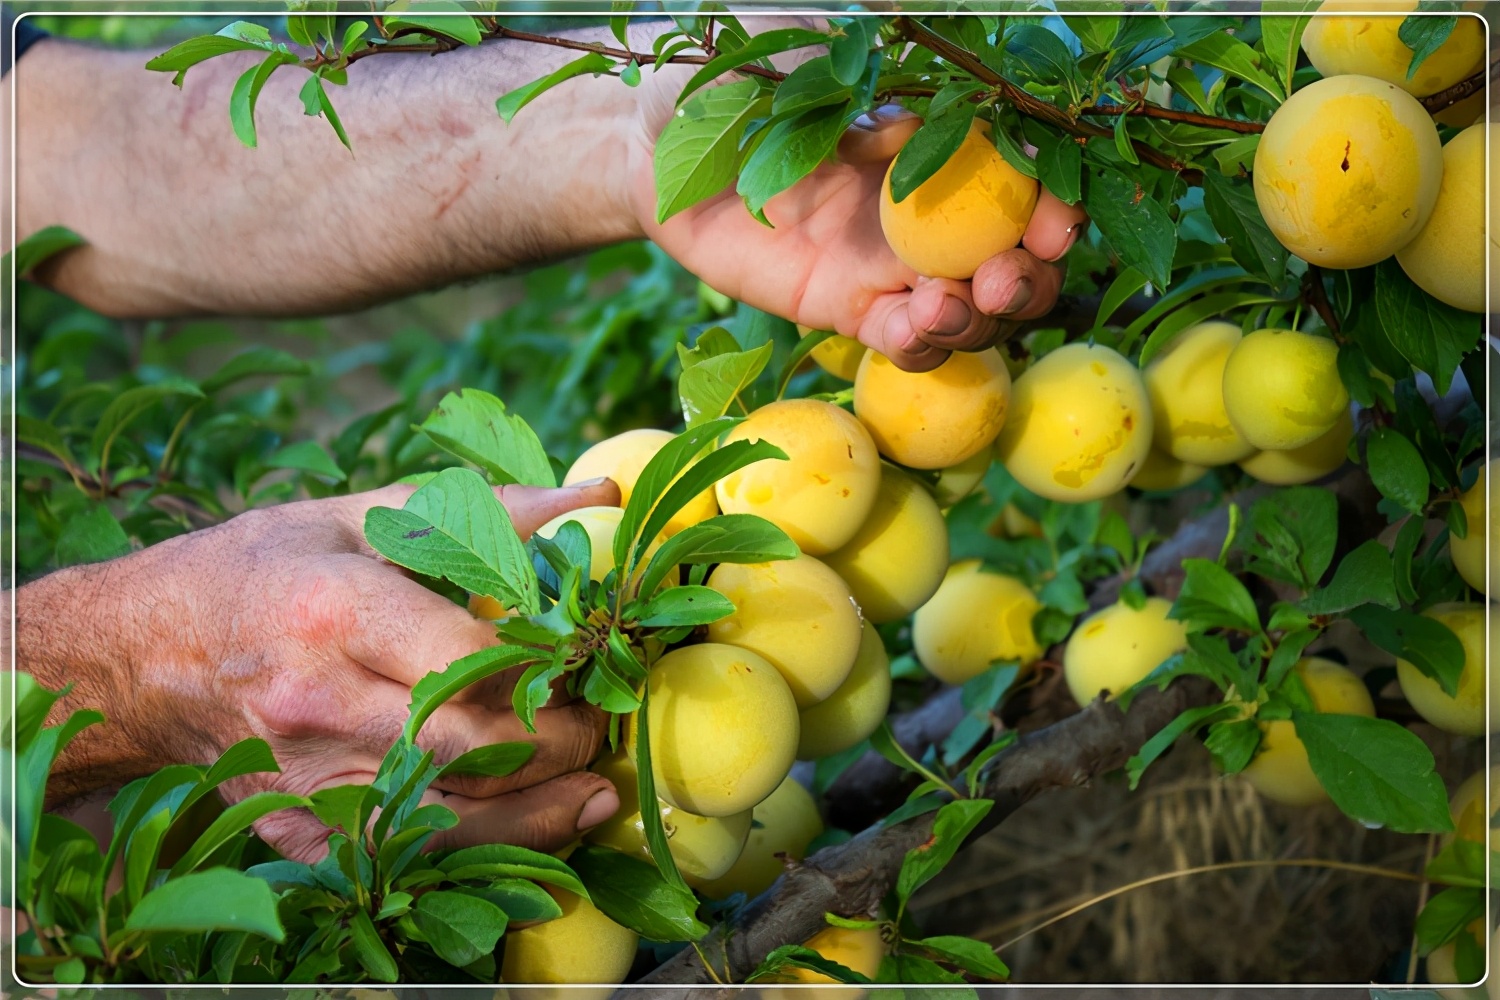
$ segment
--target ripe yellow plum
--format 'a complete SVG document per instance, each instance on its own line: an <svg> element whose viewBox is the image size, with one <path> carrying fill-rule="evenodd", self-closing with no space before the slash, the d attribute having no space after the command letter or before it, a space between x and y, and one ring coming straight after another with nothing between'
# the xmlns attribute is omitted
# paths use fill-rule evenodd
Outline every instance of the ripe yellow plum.
<svg viewBox="0 0 1500 1000"><path fill-rule="evenodd" d="M1011 378L996 348L975 353L955 352L933 371L914 373L901 370L885 356L873 351L865 354L855 380L854 413L867 428L881 453L899 464L915 469L944 469L986 452L1004 425L1011 389Z"/></svg>
<svg viewBox="0 0 1500 1000"><path fill-rule="evenodd" d="M1330 268L1348 269L1371 265L1387 258L1412 240L1426 223L1436 201L1442 172L1442 148L1434 123L1418 101L1396 85L1367 76L1343 75L1317 81L1296 92L1274 112L1262 135L1254 157L1253 183L1257 203L1268 226L1285 247L1308 262Z"/></svg>
<svg viewBox="0 0 1500 1000"><path fill-rule="evenodd" d="M1327 795L1312 770L1305 747L1296 734L1294 722L1287 720L1261 722L1262 740L1255 756L1241 774L1262 796L1289 805L1309 805L1325 800ZM1374 717L1374 702L1360 678L1341 664L1318 657L1304 657L1294 666L1318 712Z"/></svg>
<svg viewBox="0 0 1500 1000"><path fill-rule="evenodd" d="M824 371L836 377L850 382L854 381L860 362L867 351L866 347L854 338L835 334L813 347L808 356ZM799 337L804 337L813 331L809 327L797 325Z"/></svg>
<svg viewBox="0 0 1500 1000"><path fill-rule="evenodd" d="M1415 710L1430 723L1447 732L1467 736L1478 736L1490 731L1489 724L1500 728L1500 684L1496 684L1486 699L1486 605L1452 603L1436 605L1423 611L1423 615L1443 623L1456 634L1463 646L1464 662L1456 696L1448 695L1437 682L1406 660L1397 659L1397 676L1402 692ZM1486 707L1493 716L1493 723L1486 724Z"/></svg>
<svg viewBox="0 0 1500 1000"><path fill-rule="evenodd" d="M638 942L635 932L616 924L588 900L561 889L544 886L564 912L557 918L510 931L505 935L501 977L506 983L527 984L597 983L606 984L622 982L633 964Z"/></svg>
<svg viewBox="0 0 1500 1000"><path fill-rule="evenodd" d="M941 470L933 487L933 494L940 508L947 509L972 493L983 480L993 461L993 449L985 449L965 461Z"/></svg>
<svg viewBox="0 0 1500 1000"><path fill-rule="evenodd" d="M809 760L833 755L856 745L869 736L885 717L889 706L892 685L888 654L877 630L868 622L863 626L858 654L848 678L826 700L802 710L800 714L800 737L797 753L798 759Z"/></svg>
<svg viewBox="0 0 1500 1000"><path fill-rule="evenodd" d="M945 683L958 685L986 671L995 660L1018 660L1023 667L1040 658L1042 651L1032 629L1032 618L1042 605L1024 583L1012 577L984 571L978 560L967 560L951 566L936 594L913 615L912 638L916 654L923 667Z"/></svg>
<svg viewBox="0 0 1500 1000"><path fill-rule="evenodd" d="M933 496L907 472L885 464L875 505L864 524L847 544L825 558L829 567L842 577L866 621L885 623L905 617L929 600L943 580L949 561L948 526Z"/></svg>
<svg viewBox="0 0 1500 1000"><path fill-rule="evenodd" d="M825 958L874 980L887 949L878 928L856 929L829 926L809 939L803 944ZM830 976L802 968L787 969L787 982L803 984L825 984L838 982ZM867 995L868 990L853 986L834 989L819 989L815 995L833 1000L856 1000ZM779 988L772 986L763 989L767 1000L799 1000L805 991Z"/></svg>
<svg viewBox="0 0 1500 1000"><path fill-rule="evenodd" d="M1493 565L1500 567L1500 534L1491 522L1500 511L1500 505L1494 505L1494 509L1487 515L1485 501L1486 485L1490 470L1487 464L1473 485L1460 496L1460 502L1466 518L1466 535L1461 539L1451 535L1449 543L1452 560L1460 575L1469 586L1482 593L1486 593L1486 558Z"/></svg>
<svg viewBox="0 0 1500 1000"><path fill-rule="evenodd" d="M702 643L671 650L653 665L647 680L649 737L655 787L659 797L671 805L705 817L726 817L745 811L774 791L794 763L799 731L796 700L780 673L767 660L747 650L718 643ZM626 730L630 755L635 756L635 727Z"/></svg>
<svg viewBox="0 0 1500 1000"><path fill-rule="evenodd" d="M721 563L709 576L706 583L734 603L735 612L707 626L710 642L724 643L752 651L771 663L781 674L801 709L817 703L832 694L850 674L860 644L861 618L849 588L834 570L814 557L803 554L794 559L756 564Z"/></svg>
<svg viewBox="0 0 1500 1000"><path fill-rule="evenodd" d="M786 777L772 794L754 807L752 829L741 856L724 876L701 887L706 895L714 899L724 899L739 891L752 899L765 891L785 869L777 854L783 854L791 860L802 860L810 843L823 832L823 825L816 804L809 792L792 778Z"/></svg>
<svg viewBox="0 0 1500 1000"><path fill-rule="evenodd" d="M976 122L952 157L936 173L900 202L894 202L890 182L895 160L886 174L880 201L880 222L887 242L897 256L921 276L970 279L983 261L1019 245L1038 199L1039 183L1008 165L989 137L986 126Z"/></svg>
<svg viewBox="0 0 1500 1000"><path fill-rule="evenodd" d="M1371 5L1361 0L1325 0L1318 9L1318 15L1348 11L1352 16L1315 16L1310 19L1300 45L1322 77L1354 74L1381 79L1420 98L1444 90L1477 72L1485 56L1485 36L1482 22L1473 16L1460 16L1447 40L1420 64L1415 74L1407 76L1413 52L1398 36L1406 12L1417 9L1417 0L1401 0L1380 6L1381 14L1371 13Z"/></svg>
<svg viewBox="0 0 1500 1000"><path fill-rule="evenodd" d="M493 621L508 617L513 613L511 609L506 609L501 602L487 595L470 594L468 600L468 608L473 617Z"/></svg>
<svg viewBox="0 0 1500 1000"><path fill-rule="evenodd" d="M1336 370L1337 346L1331 339L1291 330L1262 329L1243 338L1230 353L1223 370L1223 397L1228 416L1237 430L1255 448L1285 450L1305 446L1332 430L1349 407L1349 396Z"/></svg>
<svg viewBox="0 0 1500 1000"><path fill-rule="evenodd" d="M1207 473L1208 467L1182 461L1153 447L1140 467L1130 480L1129 485L1143 490L1166 492L1176 490L1195 482Z"/></svg>
<svg viewBox="0 0 1500 1000"><path fill-rule="evenodd" d="M1489 981L1483 986L1457 986L1437 989L1436 994L1446 1000L1496 1000L1500 995L1500 986L1496 982L1496 972L1493 965L1500 940L1500 932L1492 939L1486 931L1484 919L1480 918L1472 922L1462 931L1482 946L1488 941L1492 965ZM1426 958L1426 982L1436 984L1465 982L1466 977L1459 974L1457 960L1457 939L1436 947Z"/></svg>
<svg viewBox="0 0 1500 1000"><path fill-rule="evenodd" d="M705 817L696 815L662 802L659 807L670 853L688 884L694 885L723 876L739 857L748 837L752 820L751 809L723 817ZM621 750L597 760L591 770L608 778L617 790L622 805L615 815L586 834L584 838L646 861L653 860L646 840L643 817L638 807L639 793L636 767L633 759Z"/></svg>
<svg viewBox="0 0 1500 1000"><path fill-rule="evenodd" d="M1142 374L1152 402L1155 448L1182 462L1203 466L1225 464L1247 458L1255 449L1231 423L1224 403L1223 374L1229 355L1242 339L1240 326L1218 321L1200 324L1180 333L1150 361Z"/></svg>
<svg viewBox="0 0 1500 1000"><path fill-rule="evenodd" d="M1085 706L1102 693L1115 697L1144 678L1163 661L1186 648L1187 632L1183 623L1168 617L1172 602L1153 596L1138 610L1121 600L1083 620L1068 641L1064 654L1064 678L1075 700Z"/></svg>
<svg viewBox="0 0 1500 1000"><path fill-rule="evenodd" d="M758 514L780 527L809 555L825 555L848 542L868 515L877 495L880 476L879 455L868 431L853 415L825 401L797 399L774 402L758 409L726 435L726 440L766 440L782 449L789 459L764 459L723 477L715 486L720 507L726 513Z"/></svg>
<svg viewBox="0 0 1500 1000"><path fill-rule="evenodd" d="M1500 766L1476 772L1459 785L1450 800L1450 813L1456 832L1445 836L1445 841L1454 837L1478 843L1488 843L1491 851L1500 850L1500 829L1491 827L1490 819L1500 808ZM1489 795L1489 815L1486 815L1485 793Z"/></svg>
<svg viewBox="0 0 1500 1000"><path fill-rule="evenodd" d="M1238 463L1240 468L1260 482L1284 486L1305 484L1324 477L1342 467L1347 460L1347 449L1354 432L1352 416L1346 409L1338 418L1332 429L1309 443L1296 448L1283 450L1271 449L1258 452Z"/></svg>
<svg viewBox="0 0 1500 1000"><path fill-rule="evenodd" d="M1098 345L1075 343L1058 348L1034 363L1015 383L1010 413L997 441L997 455L1014 478L1032 492L1052 500L1075 503L1098 499L1121 490L1146 458L1153 438L1152 412L1146 387L1136 367L1114 350Z"/></svg>
<svg viewBox="0 0 1500 1000"><path fill-rule="evenodd" d="M564 476L563 485L567 486L604 476L614 481L621 491L621 508L627 505L637 482L646 465L675 435L668 431L656 429L638 429L627 431L597 443L581 454ZM671 518L662 532L662 537L669 537L684 528L716 515L718 507L711 488L698 495Z"/></svg>
<svg viewBox="0 0 1500 1000"><path fill-rule="evenodd" d="M1492 159L1500 156L1500 131L1481 123L1464 130L1443 147L1443 170L1437 201L1425 226L1408 244L1396 252L1396 260L1415 283L1436 298L1463 311L1484 312L1486 305L1486 274L1500 275L1500 260L1492 260L1488 272L1486 266L1486 195L1485 150L1488 145ZM1500 249L1500 234L1495 233L1492 220L1490 246Z"/></svg>

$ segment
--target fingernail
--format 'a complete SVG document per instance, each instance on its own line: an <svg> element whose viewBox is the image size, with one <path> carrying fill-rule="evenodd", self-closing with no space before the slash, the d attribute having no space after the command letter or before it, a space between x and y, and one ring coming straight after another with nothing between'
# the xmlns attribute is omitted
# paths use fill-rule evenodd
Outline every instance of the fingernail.
<svg viewBox="0 0 1500 1000"><path fill-rule="evenodd" d="M594 827L613 816L619 810L620 802L617 792L610 787L597 792L586 801L577 821L577 829L581 831Z"/></svg>
<svg viewBox="0 0 1500 1000"><path fill-rule="evenodd" d="M588 480L579 482L572 484L569 488L577 490L581 490L601 486L610 481L608 477L598 477Z"/></svg>
<svg viewBox="0 0 1500 1000"><path fill-rule="evenodd" d="M939 335L956 335L967 329L972 319L972 311L966 302L954 296L945 296L944 303L937 319L928 332Z"/></svg>
<svg viewBox="0 0 1500 1000"><path fill-rule="evenodd" d="M1006 307L1002 310L1002 314L1013 314L1026 308L1032 300L1033 294L1033 286L1030 279L1023 277L1018 280L1012 296Z"/></svg>

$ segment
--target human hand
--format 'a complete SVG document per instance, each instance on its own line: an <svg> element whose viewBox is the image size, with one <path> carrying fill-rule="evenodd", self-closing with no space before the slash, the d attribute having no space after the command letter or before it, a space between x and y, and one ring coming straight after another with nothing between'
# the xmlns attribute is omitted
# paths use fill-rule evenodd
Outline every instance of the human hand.
<svg viewBox="0 0 1500 1000"><path fill-rule="evenodd" d="M66 795L132 779L171 763L211 761L232 743L253 736L267 740L282 771L243 777L223 786L231 802L267 789L306 795L325 787L370 781L407 718L412 686L426 674L497 640L493 626L431 591L379 557L362 538L365 512L373 506L401 507L414 487L397 485L353 496L293 503L248 513L110 562L63 570L19 590L17 647L21 666L50 687L78 686L65 704L101 708L107 725L89 728L58 764L53 792ZM618 797L607 779L582 770L600 749L606 717L584 701L551 704L536 713L536 733L528 735L509 704L515 671L474 686L438 709L416 738L440 765L480 745L525 740L537 747L528 764L507 778L453 777L435 782L423 802L440 802L458 813L459 824L435 838L432 847L501 842L554 850L617 811ZM496 490L522 537L561 513L583 506L618 504L618 487L603 481L560 489L508 486ZM259 821L256 832L286 857L312 861L325 853L327 829L306 810L285 810ZM93 627L79 622L75 604L80 593L99 596Z"/></svg>
<svg viewBox="0 0 1500 1000"><path fill-rule="evenodd" d="M978 350L991 345L1002 331L1002 322L1038 318L1053 308L1061 285L1062 270L1052 264L1068 250L1087 222L1082 206L1068 206L1043 189L1020 246L985 261L971 281L923 278L893 254L881 230L878 206L883 177L892 158L921 122L903 108L881 108L849 130L840 143L837 162L827 163L768 203L764 212L775 228L768 228L751 218L737 194L730 189L657 224L652 152L657 135L672 113L677 91L665 77L643 95L630 168L631 193L638 220L646 234L703 281L732 298L815 329L829 329L857 339L910 371L937 368L952 350Z"/></svg>

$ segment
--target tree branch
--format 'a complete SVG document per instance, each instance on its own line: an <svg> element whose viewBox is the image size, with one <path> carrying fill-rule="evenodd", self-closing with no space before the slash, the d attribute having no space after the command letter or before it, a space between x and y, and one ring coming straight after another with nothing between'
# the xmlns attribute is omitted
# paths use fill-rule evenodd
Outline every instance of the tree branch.
<svg viewBox="0 0 1500 1000"><path fill-rule="evenodd" d="M1439 112L1477 93L1483 92L1485 84L1486 70L1482 69L1478 73L1446 89L1418 100L1429 113Z"/></svg>
<svg viewBox="0 0 1500 1000"><path fill-rule="evenodd" d="M1243 134L1258 134L1264 131L1266 123L1207 115L1164 107L1153 104L1140 102L1129 105L1092 105L1081 108L1077 113L1079 117L1116 117L1122 115L1151 118L1205 127L1222 129Z"/></svg>

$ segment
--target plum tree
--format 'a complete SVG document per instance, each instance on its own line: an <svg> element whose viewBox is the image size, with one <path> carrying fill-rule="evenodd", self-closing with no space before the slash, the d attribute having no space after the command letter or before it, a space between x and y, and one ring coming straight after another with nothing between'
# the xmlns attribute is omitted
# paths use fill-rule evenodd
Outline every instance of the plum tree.
<svg viewBox="0 0 1500 1000"><path fill-rule="evenodd" d="M930 599L942 581L950 560L947 524L933 496L909 474L888 464L882 467L880 488L872 511L853 539L824 559L846 583L865 620L880 624L904 618Z"/></svg>
<svg viewBox="0 0 1500 1000"><path fill-rule="evenodd" d="M1427 222L1437 198L1442 171L1442 148L1434 123L1417 100L1396 85L1367 76L1343 75L1314 82L1293 93L1270 117L1254 155L1253 185L1258 205L1268 227L1285 247L1311 264L1340 269L1358 268L1382 261L1410 242Z"/></svg>
<svg viewBox="0 0 1500 1000"><path fill-rule="evenodd" d="M1062 502L1075 503L1102 498L1123 488L1145 459L1154 435L1151 408L1145 385L1136 367L1114 350L1096 344L1072 343L1051 352L1032 365L1015 383L1011 411L997 441L997 455L1015 479L1039 496Z"/></svg>
<svg viewBox="0 0 1500 1000"><path fill-rule="evenodd" d="M1460 496L1460 503L1465 514L1466 532L1463 538L1450 535L1449 546L1452 560L1459 573L1469 586L1482 593L1486 593L1486 559L1492 565L1500 566L1500 532L1496 531L1492 520L1500 515L1500 505L1486 513L1485 495L1490 469L1487 463L1480 471L1479 476L1473 485Z"/></svg>
<svg viewBox="0 0 1500 1000"><path fill-rule="evenodd" d="M877 630L867 621L862 630L858 654L848 677L835 691L824 700L801 711L797 759L810 760L833 755L856 745L868 737L883 721L889 706L892 682L888 654Z"/></svg>
<svg viewBox="0 0 1500 1000"><path fill-rule="evenodd" d="M651 428L642 428L623 432L601 441L584 451L568 470L563 479L563 486L571 485L601 477L607 477L615 482L621 493L620 507L625 507L645 466L675 435L669 431ZM712 490L705 490L670 518L661 537L669 537L684 528L718 514L718 507Z"/></svg>
<svg viewBox="0 0 1500 1000"><path fill-rule="evenodd" d="M722 817L703 817L662 802L660 812L670 852L679 870L691 886L723 876L739 857L751 829L752 813L750 809ZM620 750L598 759L589 769L608 778L619 795L621 806L616 814L587 833L584 839L650 862L651 854L640 809L637 770L633 758Z"/></svg>
<svg viewBox="0 0 1500 1000"><path fill-rule="evenodd" d="M809 555L825 555L848 542L869 514L878 491L880 475L879 455L869 433L855 417L831 403L807 399L782 400L763 406L730 431L725 440L765 440L781 448L789 459L764 459L719 479L715 489L721 509L726 513L758 514L781 528Z"/></svg>
<svg viewBox="0 0 1500 1000"><path fill-rule="evenodd" d="M947 509L972 493L980 485L993 462L993 449L985 449L962 462L941 470L933 486L933 494L940 508Z"/></svg>
<svg viewBox="0 0 1500 1000"><path fill-rule="evenodd" d="M1239 462L1239 467L1254 478L1264 483L1283 486L1309 483L1330 474L1346 463L1349 443L1354 434L1352 414L1346 409L1338 417L1332 429L1305 445L1285 450L1271 449L1260 451Z"/></svg>
<svg viewBox="0 0 1500 1000"><path fill-rule="evenodd" d="M930 177L900 202L892 200L891 178L899 160L893 160L883 183L880 204L880 222L887 242L899 258L919 274L933 278L969 279L985 260L1019 245L1038 199L1039 183L1012 167L997 150L986 125L976 120L952 157Z"/></svg>
<svg viewBox="0 0 1500 1000"><path fill-rule="evenodd" d="M868 349L854 338L835 335L815 345L807 355L824 371L838 378L851 382L855 379L861 361ZM813 331L809 327L797 325L798 337L804 337Z"/></svg>
<svg viewBox="0 0 1500 1000"><path fill-rule="evenodd" d="M1146 458L1131 478L1128 485L1144 490L1168 492L1182 488L1202 478L1209 471L1206 466L1184 462L1154 447L1149 450Z"/></svg>
<svg viewBox="0 0 1500 1000"><path fill-rule="evenodd" d="M913 616L912 641L918 660L931 674L948 684L961 684L987 670L995 660L1017 660L1023 667L1037 660L1043 652L1033 633L1032 618L1042 606L1030 589L1018 579L984 570L979 560L967 560L950 566L937 592Z"/></svg>
<svg viewBox="0 0 1500 1000"><path fill-rule="evenodd" d="M785 869L779 855L793 861L801 860L814 839L822 834L824 827L815 802L809 792L793 778L787 776L771 794L754 807L752 829L740 857L725 875L700 887L709 898L724 899L738 892L752 899L766 890Z"/></svg>
<svg viewBox="0 0 1500 1000"><path fill-rule="evenodd" d="M1243 338L1231 351L1223 369L1223 399L1230 422L1254 448L1285 450L1305 446L1332 430L1349 407L1349 395L1336 370L1337 344L1331 339L1289 330L1261 329Z"/></svg>
<svg viewBox="0 0 1500 1000"><path fill-rule="evenodd" d="M1397 677L1403 694L1419 714L1434 726L1457 735L1478 736L1489 732L1486 717L1487 706L1496 726L1500 726L1500 684L1492 685L1486 698L1486 640L1487 606L1479 604L1445 603L1426 609L1422 615L1443 623L1458 636L1464 651L1464 662L1456 695L1449 695L1435 679L1421 672L1415 665L1404 659L1397 659Z"/></svg>
<svg viewBox="0 0 1500 1000"><path fill-rule="evenodd" d="M1167 658L1186 648L1187 632L1183 623L1168 617L1173 603L1158 597L1151 597L1138 609L1121 600L1081 621L1068 641L1064 654L1064 677L1070 691L1079 705L1086 705L1102 693L1117 695L1144 678Z"/></svg>
<svg viewBox="0 0 1500 1000"><path fill-rule="evenodd" d="M1224 401L1223 372L1230 353L1243 339L1239 325L1217 321L1202 323L1178 334L1146 366L1142 375L1151 398L1155 447L1179 461L1202 466L1219 465L1243 460L1256 450L1231 423Z"/></svg>
<svg viewBox="0 0 1500 1000"><path fill-rule="evenodd" d="M954 352L935 370L917 373L903 371L882 354L869 351L861 362L854 388L854 412L870 432L881 454L902 465L918 469L941 469L959 464L988 450L1005 422L1012 380L996 348L974 353Z"/></svg>
<svg viewBox="0 0 1500 1000"><path fill-rule="evenodd" d="M801 709L813 705L832 694L849 675L860 646L861 615L849 588L835 571L816 558L803 554L791 560L754 564L721 563L708 578L707 584L734 603L734 612L708 625L708 640L750 650L766 659L781 673Z"/></svg>
<svg viewBox="0 0 1500 1000"><path fill-rule="evenodd" d="M1485 204L1487 180L1485 171L1486 147L1492 160L1500 154L1500 133L1482 122L1466 129L1443 146L1443 168L1438 196L1429 219L1412 240L1396 252L1396 259L1408 276L1428 294L1459 309L1477 313L1486 310L1487 277L1500 279L1500 255L1491 249L1489 271L1486 266L1486 228L1489 232L1488 245L1500 250L1500 236L1495 229L1496 208L1491 206L1488 228L1484 211L1476 209Z"/></svg>
<svg viewBox="0 0 1500 1000"><path fill-rule="evenodd" d="M1325 800L1328 796L1313 771L1304 745L1297 735L1292 720L1261 721L1261 743L1254 757L1241 774L1265 798L1290 805L1311 805ZM1323 713L1360 715L1370 717L1375 715L1373 700L1361 679L1346 667L1321 657L1303 657L1294 667L1317 711Z"/></svg>
<svg viewBox="0 0 1500 1000"><path fill-rule="evenodd" d="M780 673L767 660L748 650L718 643L703 643L674 649L655 663L647 677L649 734L653 775L658 796L669 804L704 817L726 817L745 811L772 792L794 763L799 734L796 700ZM635 727L627 729L627 744L635 755Z"/></svg>
<svg viewBox="0 0 1500 1000"><path fill-rule="evenodd" d="M1317 16L1310 19L1301 40L1302 49L1323 78L1351 74L1377 78L1419 97L1446 89L1478 71L1485 56L1485 29L1480 19L1460 16L1447 39L1421 62L1414 74L1409 71L1414 51L1398 37L1404 13L1418 8L1417 0L1396 0L1379 8L1382 13L1372 13L1373 8L1359 0L1325 0L1318 8L1318 15L1347 11L1356 16Z"/></svg>
<svg viewBox="0 0 1500 1000"><path fill-rule="evenodd" d="M563 914L550 920L509 931L505 936L501 973L504 982L519 984L622 983L634 962L638 941L637 934L613 921L588 900L565 890L544 886L561 908Z"/></svg>

